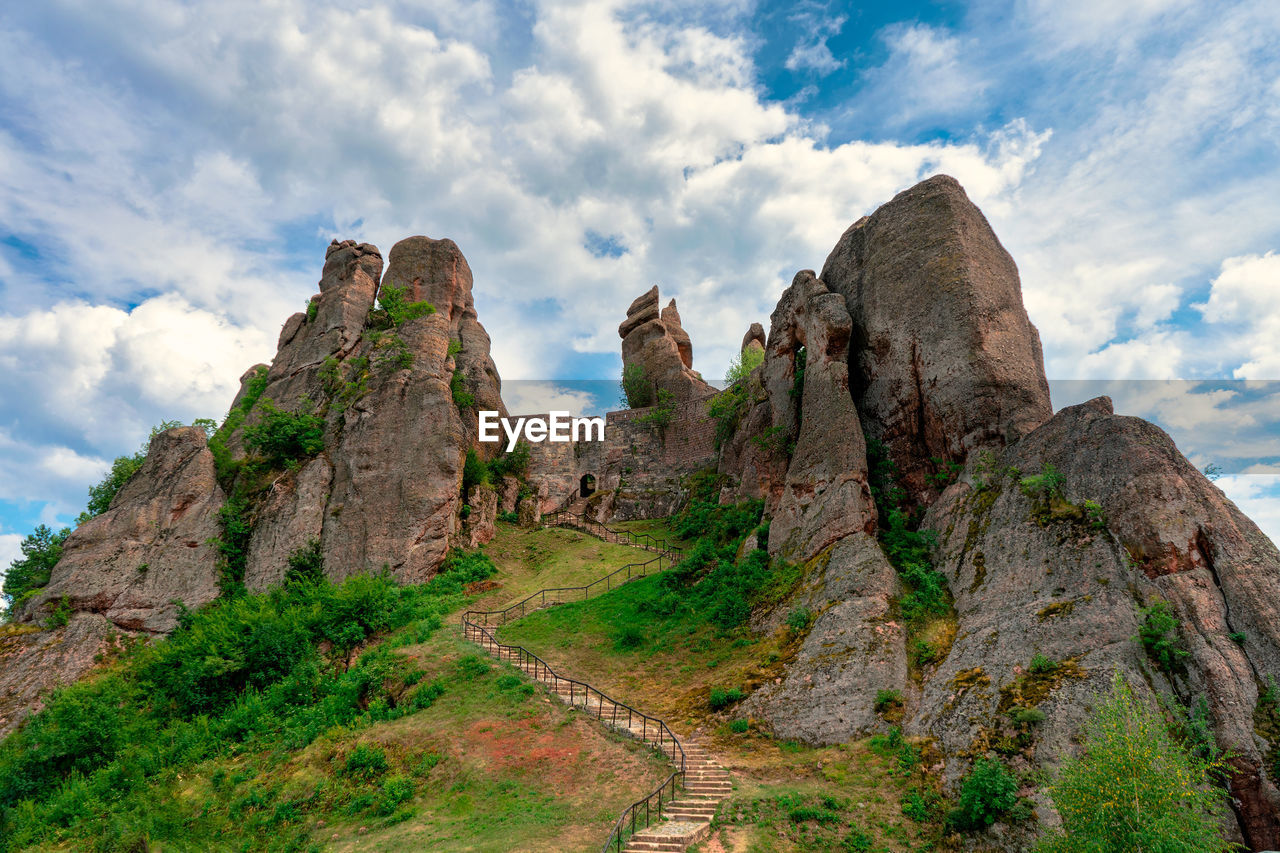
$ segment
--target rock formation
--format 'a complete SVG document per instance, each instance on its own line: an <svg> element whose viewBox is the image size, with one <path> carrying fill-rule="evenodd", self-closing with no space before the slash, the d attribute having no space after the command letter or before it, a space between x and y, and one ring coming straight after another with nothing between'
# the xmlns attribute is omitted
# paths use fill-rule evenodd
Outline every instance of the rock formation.
<svg viewBox="0 0 1280 853"><path fill-rule="evenodd" d="M950 487L929 511L924 524L939 534L941 571L950 579L961 630L948 656L925 686L912 726L939 739L946 751L962 754L975 748L1009 705L1011 692L1036 652L1071 664L1070 673L1040 706L1048 715L1040 734L1047 758L1064 753L1084 718L1091 693L1104 690L1117 668L1140 695L1158 691L1176 707L1206 698L1218 746L1234 755L1232 787L1245 840L1255 849L1280 846L1280 793L1263 768L1268 745L1254 732L1254 712L1266 678L1280 672L1280 551L1185 458L1162 430L1138 418L1116 416L1107 398L1065 409L1002 452L971 460L961 481ZM1142 608L1162 599L1171 605L1190 655L1184 672L1165 672L1153 664L1136 641ZM1022 487L1018 475L1040 472L1047 463L1064 477L1056 495ZM955 678L977 670L990 681L956 698Z"/></svg>
<svg viewBox="0 0 1280 853"><path fill-rule="evenodd" d="M6 736L30 713L38 712L42 706L42 698L53 689L81 678L95 667L99 655L113 646L118 630L105 616L93 613L80 613L71 617L67 625L53 630L11 631L0 632L0 738Z"/></svg>
<svg viewBox="0 0 1280 853"><path fill-rule="evenodd" d="M679 402L709 396L715 392L692 368L692 348L689 336L682 328L674 300L659 313L659 291L657 285L631 303L627 311L627 317L619 327L624 367L639 365L645 381L651 384L655 402L662 391L669 392L671 402Z"/></svg>
<svg viewBox="0 0 1280 853"><path fill-rule="evenodd" d="M818 279L802 271L774 313L759 383L750 388L752 407L720 454L720 472L733 480L724 497L762 496L771 519L769 550L804 564L803 582L783 609L803 605L819 615L782 681L757 690L746 706L769 720L778 736L832 744L888 727L869 707L868 685L902 692L905 731L935 740L950 784L1010 734L1009 709L1037 706L1047 714L1030 745L1004 757L1017 771L1051 767L1072 751L1093 697L1119 671L1139 696L1185 710L1203 696L1217 745L1230 753L1239 837L1253 850L1280 846L1280 797L1273 774L1279 746L1255 732L1255 710L1267 678L1280 677L1280 553L1151 423L1114 415L1105 398L1052 415L1037 334L1022 307L1016 268L956 181L940 175L906 191L846 231ZM936 563L954 598L954 624L933 637L936 658L915 663L909 679L903 645L915 641L894 616L892 598L904 591L874 540L875 517L865 490L867 465L862 432L883 442L913 505L924 511L919 525L937 537ZM1189 654L1181 671L1163 672L1136 641L1143 609L1163 599L1176 616ZM807 362L800 400L792 390L797 352L803 344ZM1029 671L1036 653L1059 663L1050 673ZM835 391L846 381L834 362L849 364L845 397ZM959 480L927 476L959 468ZM1044 818L1053 819L1046 797L1039 797ZM758 617L765 626L779 622L776 613ZM826 297L840 293L840 311Z"/></svg>
<svg viewBox="0 0 1280 853"><path fill-rule="evenodd" d="M201 428L174 428L154 436L144 465L118 492L107 511L74 529L45 589L28 601L18 619L29 622L43 621L50 610L65 600L74 612L100 614L119 627L133 631L167 632L175 626L179 602L193 609L214 600L219 592L218 554L209 541L220 534L216 513L226 498L216 479L214 461Z"/></svg>
<svg viewBox="0 0 1280 853"><path fill-rule="evenodd" d="M929 492L926 476L935 472L936 460L961 461L975 448L1001 445L1031 431L1052 415L1039 338L1024 309L1016 266L981 213L954 179L940 174L907 190L845 231L826 261L820 278L844 297L854 326L849 368L854 400L868 435L885 443L910 492L921 498Z"/></svg>
<svg viewBox="0 0 1280 853"><path fill-rule="evenodd" d="M766 335L761 324L757 322L751 325L748 331L744 336L740 347L740 351L745 351L749 349L753 349L763 352L767 343Z"/></svg>

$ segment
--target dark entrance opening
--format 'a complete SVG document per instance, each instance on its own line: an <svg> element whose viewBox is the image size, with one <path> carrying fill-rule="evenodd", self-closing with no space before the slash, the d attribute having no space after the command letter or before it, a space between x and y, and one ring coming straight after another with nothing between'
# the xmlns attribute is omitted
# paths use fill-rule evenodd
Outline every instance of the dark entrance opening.
<svg viewBox="0 0 1280 853"><path fill-rule="evenodd" d="M591 496L596 491L596 481L594 475L590 474L586 474L581 478L580 489L580 496L584 498Z"/></svg>

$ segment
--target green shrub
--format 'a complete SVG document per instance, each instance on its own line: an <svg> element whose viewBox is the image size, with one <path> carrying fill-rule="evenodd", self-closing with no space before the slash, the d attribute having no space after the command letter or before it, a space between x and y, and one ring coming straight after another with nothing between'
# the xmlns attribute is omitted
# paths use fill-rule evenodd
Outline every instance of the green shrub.
<svg viewBox="0 0 1280 853"><path fill-rule="evenodd" d="M928 822L934 819L940 803L940 798L935 792L927 790L923 791L917 788L911 788L904 795L901 800L902 813L911 820L917 822Z"/></svg>
<svg viewBox="0 0 1280 853"><path fill-rule="evenodd" d="M531 458L531 444L521 439L510 452L503 453L489 463L490 481L496 481L505 476L515 476L522 479L527 473Z"/></svg>
<svg viewBox="0 0 1280 853"><path fill-rule="evenodd" d="M512 524L517 524L519 520L517 511L505 511L497 513L496 520Z"/></svg>
<svg viewBox="0 0 1280 853"><path fill-rule="evenodd" d="M324 570L324 562L321 542L317 539L312 539L304 546L291 553L287 560L287 568L285 578L285 584L294 584L298 583L315 584L321 581L325 577Z"/></svg>
<svg viewBox="0 0 1280 853"><path fill-rule="evenodd" d="M1243 646L1247 643L1247 634L1243 632L1233 632L1228 636L1232 641L1238 645Z"/></svg>
<svg viewBox="0 0 1280 853"><path fill-rule="evenodd" d="M619 385L621 393L620 403L627 409L635 409L646 408L652 405L655 400L653 384L649 381L641 364L637 363L625 364Z"/></svg>
<svg viewBox="0 0 1280 853"><path fill-rule="evenodd" d="M398 775L390 777L384 781L381 787L381 797L375 812L383 816L389 816L395 813L400 805L412 799L415 791L415 786L412 780L405 776Z"/></svg>
<svg viewBox="0 0 1280 853"><path fill-rule="evenodd" d="M309 299L305 308L306 322L310 323L315 321L318 311L319 299L314 297Z"/></svg>
<svg viewBox="0 0 1280 853"><path fill-rule="evenodd" d="M448 344L447 351L447 357L452 358L462 351L463 347L461 340L457 339L451 339Z"/></svg>
<svg viewBox="0 0 1280 853"><path fill-rule="evenodd" d="M664 388L657 391L655 401L648 412L636 418L636 422L650 426L662 433L674 421L675 405L672 393Z"/></svg>
<svg viewBox="0 0 1280 853"><path fill-rule="evenodd" d="M21 557L12 561L4 577L3 595L10 608L9 614L13 615L15 604L29 597L48 584L53 569L59 560L66 540L71 532L71 528L63 528L56 532L44 524L40 525L20 543Z"/></svg>
<svg viewBox="0 0 1280 853"><path fill-rule="evenodd" d="M801 806L791 810L788 815L789 819L796 824L810 821L822 824L829 824L837 822L839 818L836 814L828 810L811 806Z"/></svg>
<svg viewBox="0 0 1280 853"><path fill-rule="evenodd" d="M962 782L957 806L948 816L948 824L963 831L982 830L994 823L1017 803L1018 784L1010 772L998 761L986 757L977 759L969 773Z"/></svg>
<svg viewBox="0 0 1280 853"><path fill-rule="evenodd" d="M46 628L52 629L66 626L69 623L73 610L68 596L63 595L57 604L51 611L49 616L45 623Z"/></svg>
<svg viewBox="0 0 1280 853"><path fill-rule="evenodd" d="M878 689L873 705L874 709L877 713L883 713L895 708L903 706L904 700L900 691L896 689Z"/></svg>
<svg viewBox="0 0 1280 853"><path fill-rule="evenodd" d="M764 350L752 347L742 351L731 360L725 378L726 385L731 386L745 379L758 367L763 363L765 356Z"/></svg>
<svg viewBox="0 0 1280 853"><path fill-rule="evenodd" d="M1033 725L1041 723L1046 719L1046 714L1041 710L1037 708L1014 707L1009 713L1013 722L1019 725Z"/></svg>
<svg viewBox="0 0 1280 853"><path fill-rule="evenodd" d="M1050 674L1056 671L1060 667L1060 663L1040 653L1036 653L1030 662L1029 671L1034 674Z"/></svg>
<svg viewBox="0 0 1280 853"><path fill-rule="evenodd" d="M1162 671L1172 674L1185 672L1185 661L1190 655L1180 634L1178 621L1166 601L1157 601L1152 606L1141 610L1143 620L1139 628L1139 639L1148 655Z"/></svg>
<svg viewBox="0 0 1280 853"><path fill-rule="evenodd" d="M468 449L464 459L462 479L462 496L466 499L474 487L490 484L490 469L480 458L474 449Z"/></svg>
<svg viewBox="0 0 1280 853"><path fill-rule="evenodd" d="M1105 529L1106 525L1105 514L1102 507L1098 502L1088 499L1084 501L1083 507L1091 527L1097 530Z"/></svg>
<svg viewBox="0 0 1280 853"><path fill-rule="evenodd" d="M614 635L614 647L616 651L629 651L640 647L645 641L645 635L638 626L629 624L621 627Z"/></svg>
<svg viewBox="0 0 1280 853"><path fill-rule="evenodd" d="M847 853L865 853L872 850L873 841L870 837L861 831L857 830L853 830L841 843L842 845L841 849Z"/></svg>
<svg viewBox="0 0 1280 853"><path fill-rule="evenodd" d="M360 744L349 754L342 769L343 775L362 781L369 781L386 772L389 766L384 751L379 747Z"/></svg>
<svg viewBox="0 0 1280 853"><path fill-rule="evenodd" d="M727 688L712 688L709 695L708 706L713 711L719 711L744 699L745 695L738 687Z"/></svg>
<svg viewBox="0 0 1280 853"><path fill-rule="evenodd" d="M708 404L707 413L716 423L714 442L717 450L732 438L748 408L749 397L747 389L739 384L728 388L712 397Z"/></svg>
<svg viewBox="0 0 1280 853"><path fill-rule="evenodd" d="M413 302L408 302L408 288L397 286L393 284L383 283L379 289L378 302L392 326L398 326L410 320L435 313L436 309L431 303L425 301Z"/></svg>
<svg viewBox="0 0 1280 853"><path fill-rule="evenodd" d="M324 421L316 415L303 411L291 412L278 409L270 399L262 399L258 406L259 420L244 429L244 441L247 448L261 455L270 464L281 467L296 463L319 453L324 447ZM304 396L300 403L305 410L311 408L310 400Z"/></svg>
<svg viewBox="0 0 1280 853"><path fill-rule="evenodd" d="M454 370L450 383L451 395L456 407L461 411L475 406L475 399L473 394L467 389L466 378L461 368Z"/></svg>
<svg viewBox="0 0 1280 853"><path fill-rule="evenodd" d="M813 613L806 608L796 608L789 613L785 621L787 628L793 633L798 634L803 632L808 629L813 619Z"/></svg>
<svg viewBox="0 0 1280 853"><path fill-rule="evenodd" d="M1220 759L1210 762L1191 754L1171 737L1160 714L1137 700L1118 673L1109 691L1084 727L1084 757L1068 760L1047 790L1062 820L1062 829L1049 831L1037 847L1038 853L1063 853L1080 850L1116 851L1145 850L1173 853L1223 853L1237 848L1221 835L1221 819L1227 814L1230 793L1214 782L1214 775L1225 769Z"/></svg>
<svg viewBox="0 0 1280 853"><path fill-rule="evenodd" d="M1051 463L1044 463L1040 473L1025 477L1020 480L1020 487L1023 492L1030 497L1047 499L1051 497L1061 498L1061 487L1065 482L1065 477Z"/></svg>
<svg viewBox="0 0 1280 853"><path fill-rule="evenodd" d="M219 554L220 588L224 597L235 596L243 591L243 581L247 567L248 548L253 532L253 520L248 500L243 495L237 492L219 509L218 516L221 529L221 536L212 542Z"/></svg>
<svg viewBox="0 0 1280 853"><path fill-rule="evenodd" d="M736 734L742 734L747 732L750 727L750 722L746 719L735 719L730 724L730 730Z"/></svg>

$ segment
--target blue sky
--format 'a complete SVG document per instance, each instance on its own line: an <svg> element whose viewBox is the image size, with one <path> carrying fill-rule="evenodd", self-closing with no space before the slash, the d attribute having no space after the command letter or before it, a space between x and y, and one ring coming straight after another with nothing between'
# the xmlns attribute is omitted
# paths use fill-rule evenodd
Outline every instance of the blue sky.
<svg viewBox="0 0 1280 853"><path fill-rule="evenodd" d="M1272 2L1203 3L1192 0L1102 0L947 3L331 2L49 0L5 6L0 76L0 566L34 524L70 522L113 456L133 450L159 420L222 417L245 367L270 358L280 324L314 292L326 245L333 236L390 245L410 233L454 237L475 270L477 304L504 379L609 379L619 372L617 325L629 300L655 282L677 299L703 373L721 374L748 324L766 317L796 269L819 267L845 226L907 186L940 170L959 178L1020 265L1027 308L1042 334L1051 379L1116 381L1117 408L1161 422L1199 465L1215 460L1230 473L1219 482L1275 538L1280 538L1280 469L1274 449L1280 407L1265 380L1280 380L1280 59L1280 6ZM1070 386L1055 386L1055 404L1074 402Z"/></svg>

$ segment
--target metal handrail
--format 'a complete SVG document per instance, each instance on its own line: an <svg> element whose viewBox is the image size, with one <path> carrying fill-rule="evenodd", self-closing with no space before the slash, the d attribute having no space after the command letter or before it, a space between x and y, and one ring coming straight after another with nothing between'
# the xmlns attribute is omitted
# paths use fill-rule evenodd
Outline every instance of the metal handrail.
<svg viewBox="0 0 1280 853"><path fill-rule="evenodd" d="M638 533L628 530L611 528L601 522L587 518L585 514L577 515L564 508L543 516L542 523L546 525L559 525L579 527L605 541L617 544L626 544L652 551L679 552L683 550L649 533ZM592 528L598 528L603 534L595 532Z"/></svg>
<svg viewBox="0 0 1280 853"><path fill-rule="evenodd" d="M621 851L629 830L630 836L650 825L655 815L661 821L664 802L672 803L685 778L686 760L683 746L664 721L648 715L610 697L588 683L559 675L542 659L524 647L502 644L488 628L491 616L496 626L510 621L512 612L519 610L519 618L526 614L529 602L540 598L539 608L565 603L557 600L547 602L547 593L582 592L584 600L590 596L590 590L604 583L607 591L614 588L612 579L626 570L627 576L618 586L647 575L643 572L634 575L632 569L643 569L656 562L660 572L664 558L669 567L679 561L682 550L650 535L612 530L603 524L586 519L585 515L580 519L589 534L610 541L590 528L591 524L618 538L619 545L624 536L632 538L627 544L647 550L659 550L658 556L644 563L629 564L585 586L543 589L501 611L468 611L461 617L464 636L501 660L518 660L522 670L560 695L561 682L568 686L570 707L577 707L580 687L583 711L591 711L594 693L597 718L618 728L622 711L626 712L626 729L634 735L634 721L641 721L641 740L652 744L656 735L656 748L666 756L666 743L671 743L670 757L674 763L678 758L678 768L647 796L627 807L616 822L601 851L607 853L611 847ZM563 509L543 518L545 524L559 524L564 518L579 519ZM638 538L653 540L654 546L634 542ZM606 701L612 706L607 716L605 711ZM483 617L483 624L471 620Z"/></svg>
<svg viewBox="0 0 1280 853"><path fill-rule="evenodd" d="M652 745L677 764L677 768L651 794L629 806L619 818L601 851L606 853L612 845L621 851L629 816L631 834L635 833L641 806L646 810L642 828L648 826L654 815L653 799L657 797L656 816L661 821L664 801L668 788L667 804L675 798L677 789L682 786L686 771L686 758L683 745L663 720L653 717L611 697L588 683L560 675L546 662L524 647L500 643L487 626L472 622L464 616L463 625L465 638L481 646L485 651L503 661L518 661L519 668L560 696L562 684L569 689L569 704L590 713L593 705L598 719L617 728L624 727L634 735L634 722L641 722L640 740Z"/></svg>
<svg viewBox="0 0 1280 853"><path fill-rule="evenodd" d="M649 573L646 569L656 563L656 572L664 569L664 560L669 567L679 561L679 551L659 552L657 557L645 562L628 564L593 582L583 586L554 588L545 588L502 610L492 611L467 611L463 619L482 618L482 625L501 625L540 609L565 603L571 600L585 600L591 597L592 591L603 586L602 594L631 581L646 577ZM615 578L625 572L626 577L615 582ZM529 606L535 599L539 600L536 606ZM548 595L553 599L548 601Z"/></svg>

